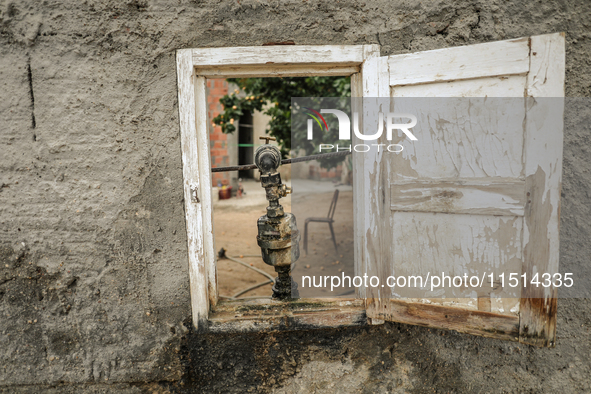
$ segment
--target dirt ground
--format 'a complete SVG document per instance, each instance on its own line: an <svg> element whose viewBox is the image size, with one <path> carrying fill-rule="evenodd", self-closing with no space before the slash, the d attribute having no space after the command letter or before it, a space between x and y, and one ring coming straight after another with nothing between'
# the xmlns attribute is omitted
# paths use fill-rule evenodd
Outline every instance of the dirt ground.
<svg viewBox="0 0 591 394"><path fill-rule="evenodd" d="M340 275L342 271L351 276L353 272L353 196L350 187L339 186L340 191L334 216L334 229L339 252L335 251L328 225L324 223L309 223L308 228L308 255L304 250L304 220L309 217L326 217L335 188L335 183L328 181L302 181L296 180L291 183L295 193L290 197L280 200L286 212L292 212L296 216L298 227L301 233L300 256L293 269L293 277L299 284L300 297L332 297L340 295L351 295L351 288L340 288L331 293L330 289L316 288L310 289L306 281L306 288L302 287L301 276ZM260 257L260 249L256 241L257 229L256 224L258 218L266 213L267 202L259 184L254 181L246 185L247 194L242 200L234 198L214 203L214 238L216 250L225 249L227 254L268 273L275 277L274 267L265 264ZM229 297L248 287L265 281L264 276L229 259L218 259L218 290L221 297ZM245 294L240 297L270 297L272 284L268 284Z"/></svg>

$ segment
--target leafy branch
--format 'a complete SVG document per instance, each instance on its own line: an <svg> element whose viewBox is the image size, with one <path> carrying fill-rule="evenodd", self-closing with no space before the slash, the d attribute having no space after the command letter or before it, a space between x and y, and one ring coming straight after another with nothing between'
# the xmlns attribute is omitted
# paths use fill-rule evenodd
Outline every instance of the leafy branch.
<svg viewBox="0 0 591 394"><path fill-rule="evenodd" d="M292 142L296 142L295 146L305 146L306 154L313 154L313 146L302 141L292 141L291 124L291 97L350 97L350 77L316 77L296 78L289 77L287 78L254 78L228 79L228 82L237 84L240 88L221 98L220 102L224 108L222 113L213 119L213 123L220 126L223 133L233 133L236 129L236 124L241 116L249 112L260 111L271 117L267 129L267 133L276 139L284 159L288 155L292 146ZM333 159L321 160L320 165L325 168L333 168L342 158ZM240 94L242 90L245 94Z"/></svg>

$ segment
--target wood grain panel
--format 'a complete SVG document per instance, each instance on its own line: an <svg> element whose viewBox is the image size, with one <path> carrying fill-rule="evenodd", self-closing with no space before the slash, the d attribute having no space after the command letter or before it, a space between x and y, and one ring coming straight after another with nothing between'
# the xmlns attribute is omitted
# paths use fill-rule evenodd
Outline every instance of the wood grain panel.
<svg viewBox="0 0 591 394"><path fill-rule="evenodd" d="M401 144L405 149L399 154L384 155L392 165L390 174L393 181L413 179L449 179L468 180L468 178L506 178L523 179L523 127L526 117L525 98L394 98L392 104L392 112L414 114L417 118L417 124L411 130L418 140L410 141L401 131L393 135L392 143ZM478 80L473 80L473 84L479 84ZM423 85L415 87L420 90Z"/></svg>
<svg viewBox="0 0 591 394"><path fill-rule="evenodd" d="M204 222L203 204L196 202L195 197L201 199L209 194L211 183L206 172L200 170L200 157L205 155L207 162L209 158L208 143L203 143L203 139L208 140L208 134L199 135L200 141L198 141L198 132L197 119L201 122L205 122L206 107L201 108L198 115L195 103L199 95L203 101L205 94L205 81L203 77L198 81L194 74L191 54L191 50L178 50L177 55L177 67L178 89L179 112L181 139L181 148L183 167L183 182L187 237L191 300L193 324L200 328L206 327L209 309L208 273L204 240L204 230L208 227ZM206 184L210 182L206 189L206 193L202 193L202 186Z"/></svg>
<svg viewBox="0 0 591 394"><path fill-rule="evenodd" d="M441 49L416 53L398 55L389 57L390 77L390 86L409 85L442 81L457 80L517 74L526 74L529 70L529 40L525 38L512 40Z"/></svg>
<svg viewBox="0 0 591 394"><path fill-rule="evenodd" d="M531 70L528 76L528 96L533 98L528 100L528 116L526 126L524 151L527 201L523 241L524 257L523 272L531 279L535 273L557 273L559 260L559 232L562 161L564 101L559 98L564 97L565 53L565 44L564 33L531 37ZM557 288L536 287L529 285L525 291L521 301L520 342L539 346L554 346L556 337Z"/></svg>
<svg viewBox="0 0 591 394"><path fill-rule="evenodd" d="M391 183L390 208L395 211L433 212L482 215L492 215L523 216L525 203L525 182L521 180L507 180L503 181L486 179L480 181L473 179L465 181L431 181L399 182Z"/></svg>
<svg viewBox="0 0 591 394"><path fill-rule="evenodd" d="M515 316L502 315L488 312L436 305L410 303L399 300L390 300L384 305L380 302L381 308L377 309L374 300L368 300L373 316L385 320L436 328L450 329L465 333L506 340L517 341L519 334L519 318Z"/></svg>
<svg viewBox="0 0 591 394"><path fill-rule="evenodd" d="M208 78L242 78L265 77L296 77L319 76L348 76L361 70L359 65L342 66L338 64L300 65L278 65L266 64L246 67L242 66L221 66L197 67L196 70L197 75L204 76Z"/></svg>
<svg viewBox="0 0 591 394"><path fill-rule="evenodd" d="M330 328L348 326L360 326L368 324L363 301L358 299L300 299L287 303L270 299L258 299L220 302L211 313L208 328L210 332L248 332L266 330L287 330L321 328Z"/></svg>
<svg viewBox="0 0 591 394"><path fill-rule="evenodd" d="M478 78L478 84L471 80L455 80L416 85L391 86L391 93L392 97L524 97L527 77L525 73L522 75L507 75L491 77Z"/></svg>
<svg viewBox="0 0 591 394"><path fill-rule="evenodd" d="M366 232L367 228L375 224L369 222L375 218L374 212L375 205L370 202L376 197L365 192L376 188L374 180L369 174L375 170L374 165L375 161L374 152L368 154L361 154L353 153L352 157L353 163L353 176L354 190L353 194L354 208L354 225L355 239L354 243L355 263L355 272L367 272L369 264L375 259L377 249L368 245L374 245L373 240L374 235ZM368 121L369 111L378 112L377 106L367 106L364 97L371 97L375 98L388 93L382 82L384 75L384 66L387 71L387 64L384 58L379 58L379 49L368 46L365 53L366 61L362 64L361 72L352 75L351 80L352 97L363 97L363 100L352 99L352 109L359 114L359 121L363 128ZM357 289L359 297L365 297L365 288ZM360 143L356 135L352 133L353 143Z"/></svg>
<svg viewBox="0 0 591 394"><path fill-rule="evenodd" d="M364 60L364 45L321 45L317 46L305 45L295 45L291 46L271 46L249 47L215 48L196 48L191 50L194 64L199 67L212 66L264 65L269 64L300 64L337 63L341 65L360 65ZM379 52L379 46L375 46Z"/></svg>
<svg viewBox="0 0 591 394"><path fill-rule="evenodd" d="M419 275L423 277L446 274L451 276L474 275L508 272L520 272L522 256L521 233L524 219L519 217L470 215L414 212L394 212L388 220L393 229L391 241L393 252L387 264L386 276L381 275L380 282L384 283L389 275L404 276ZM452 287L445 289L437 289L431 297L477 297L479 289L459 288ZM384 289L371 289L374 294L381 290L381 296L390 297L394 295L418 297L424 298L428 296L427 290L414 290L406 288L383 292ZM515 292L511 292L503 296L515 296ZM488 284L481 289L491 289Z"/></svg>

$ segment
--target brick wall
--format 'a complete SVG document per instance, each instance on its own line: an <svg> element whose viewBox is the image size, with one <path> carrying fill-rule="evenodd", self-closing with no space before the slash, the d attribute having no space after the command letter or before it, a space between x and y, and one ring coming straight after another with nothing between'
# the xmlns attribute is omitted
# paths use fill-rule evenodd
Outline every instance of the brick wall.
<svg viewBox="0 0 591 394"><path fill-rule="evenodd" d="M228 166L228 136L221 131L221 127L213 124L210 125L210 145L211 163L212 167ZM228 93L228 84L226 80L220 79L207 79L208 95L208 115L209 119L213 119L221 113L223 109L222 105L219 103L219 99ZM222 173L212 173L212 185L216 187L218 183L224 180L230 181L230 173L224 172Z"/></svg>

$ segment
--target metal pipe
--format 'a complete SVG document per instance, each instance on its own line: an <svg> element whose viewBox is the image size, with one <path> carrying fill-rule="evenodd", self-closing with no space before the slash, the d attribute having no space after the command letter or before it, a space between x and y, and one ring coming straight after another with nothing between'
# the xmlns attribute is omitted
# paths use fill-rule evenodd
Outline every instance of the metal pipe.
<svg viewBox="0 0 591 394"><path fill-rule="evenodd" d="M290 159L286 159L281 161L281 165L289 164L327 158L336 157L346 156L352 153L348 151L343 151L341 152L335 152L313 155ZM256 169L257 167L254 163L249 165L242 165L236 166L220 167L212 168L212 172L223 172L245 170Z"/></svg>

